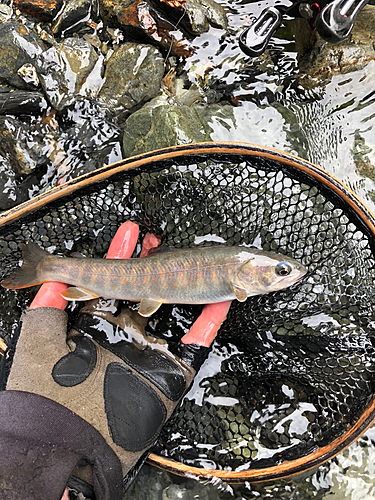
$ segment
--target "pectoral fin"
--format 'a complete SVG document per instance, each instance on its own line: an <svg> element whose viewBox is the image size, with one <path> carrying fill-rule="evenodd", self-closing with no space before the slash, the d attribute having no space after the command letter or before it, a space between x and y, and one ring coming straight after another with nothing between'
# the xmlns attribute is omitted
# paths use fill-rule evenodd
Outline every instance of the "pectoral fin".
<svg viewBox="0 0 375 500"><path fill-rule="evenodd" d="M237 300L241 302L244 302L247 298L248 297L247 293L245 289L238 286L232 283L231 282L231 287Z"/></svg>
<svg viewBox="0 0 375 500"><path fill-rule="evenodd" d="M65 291L61 293L62 297L68 300L85 301L100 297L98 295L90 291L81 288L75 287L70 287L65 290Z"/></svg>
<svg viewBox="0 0 375 500"><path fill-rule="evenodd" d="M142 316L146 317L150 316L155 312L159 309L158 308L162 305L162 303L152 299L142 299L140 303L140 307L138 311L138 313Z"/></svg>

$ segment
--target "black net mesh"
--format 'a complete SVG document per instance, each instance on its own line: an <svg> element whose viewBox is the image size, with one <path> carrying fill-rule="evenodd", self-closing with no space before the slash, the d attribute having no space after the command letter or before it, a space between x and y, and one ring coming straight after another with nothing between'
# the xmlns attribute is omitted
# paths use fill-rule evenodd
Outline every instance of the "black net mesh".
<svg viewBox="0 0 375 500"><path fill-rule="evenodd" d="M259 156L209 154L204 156L188 155L161 161L154 161L143 167L124 171L104 181L86 186L73 194L50 203L39 211L25 215L16 222L0 227L1 275L5 276L19 264L19 241L30 240L51 251L68 255L71 251L80 251L89 256L103 256L119 225L128 218L139 222L143 234L150 230L162 236L165 246L180 247L204 244L252 245L292 256L308 267L308 274L300 284L279 292L250 298L244 303L234 302L211 353L182 404L162 432L160 454L187 464L215 469L243 470L276 465L286 460L294 460L328 444L354 424L372 397L375 365L373 339L375 317L373 283L375 272L375 262L370 229L334 192L288 163ZM172 347L189 328L202 308L175 305L162 307L149 321L148 333L167 338ZM29 301L31 292L1 290L0 326L9 336L14 332L21 310Z"/></svg>

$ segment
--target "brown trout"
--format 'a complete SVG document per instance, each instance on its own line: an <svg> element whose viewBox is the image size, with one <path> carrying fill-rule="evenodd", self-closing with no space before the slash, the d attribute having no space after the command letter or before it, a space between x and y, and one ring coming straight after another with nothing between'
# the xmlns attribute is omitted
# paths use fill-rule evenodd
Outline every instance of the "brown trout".
<svg viewBox="0 0 375 500"><path fill-rule="evenodd" d="M306 274L306 268L300 263L289 257L253 248L223 246L199 247L159 251L145 258L125 259L108 259L68 258L51 255L33 243L23 245L23 262L21 267L1 282L3 288L16 289L23 288L50 281L56 281L74 285L61 294L67 300L87 300L101 296L102 297L140 302L139 313L143 316L150 316L164 303L195 304L206 304L236 299L242 302L250 296L268 293L289 287Z"/></svg>

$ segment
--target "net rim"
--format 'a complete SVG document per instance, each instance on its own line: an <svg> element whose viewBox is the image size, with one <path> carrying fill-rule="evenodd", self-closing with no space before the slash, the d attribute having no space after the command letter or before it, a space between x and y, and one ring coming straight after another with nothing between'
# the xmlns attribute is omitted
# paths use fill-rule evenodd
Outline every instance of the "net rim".
<svg viewBox="0 0 375 500"><path fill-rule="evenodd" d="M124 171L142 167L152 162L170 159L186 155L219 154L228 154L250 156L257 156L270 159L295 168L316 179L338 195L346 203L353 209L375 236L375 217L358 196L341 181L318 166L299 157L274 148L249 143L231 142L211 142L209 143L195 143L175 146L161 149L134 156L100 168L94 171L80 176L53 188L4 212L0 217L0 227L17 220L25 214L43 207L52 201L71 194L80 189L93 183L105 180Z"/></svg>
<svg viewBox="0 0 375 500"><path fill-rule="evenodd" d="M316 450L309 454L294 460L286 461L276 466L261 468L253 468L246 471L233 471L202 468L190 466L161 456L153 453L148 456L147 462L152 465L177 475L186 476L192 476L203 479L217 478L231 484L248 482L255 483L260 483L289 478L317 468L324 463L333 458L347 448L356 440L364 434L373 423L375 418L375 396L374 396L356 423L347 431L327 445Z"/></svg>
<svg viewBox="0 0 375 500"><path fill-rule="evenodd" d="M209 142L175 146L157 150L131 157L103 167L87 174L82 175L12 208L0 215L0 228L12 223L26 215L43 208L51 202L72 194L77 191L92 184L106 180L124 171L139 168L157 161L167 160L183 156L223 154L229 155L255 156L269 159L295 169L312 178L336 194L346 204L351 208L374 237L375 233L375 217L358 196L337 178L316 165L294 155L277 149L249 143L231 142ZM148 458L148 462L152 465L178 475L188 476L207 479L212 478L217 478L229 483L254 482L264 482L291 477L315 468L334 457L348 447L368 429L375 419L375 394L355 424L340 436L324 447L319 448L304 456L291 461L285 461L278 465L264 468L253 468L245 471L221 470L195 467L151 453Z"/></svg>

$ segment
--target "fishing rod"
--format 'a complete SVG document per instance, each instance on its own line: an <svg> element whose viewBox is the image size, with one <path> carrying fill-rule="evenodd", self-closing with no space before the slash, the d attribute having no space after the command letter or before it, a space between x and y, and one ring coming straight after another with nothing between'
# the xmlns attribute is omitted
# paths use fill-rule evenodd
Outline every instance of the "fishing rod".
<svg viewBox="0 0 375 500"><path fill-rule="evenodd" d="M287 5L270 6L263 10L257 19L248 27L242 32L239 38L239 45L242 51L247 55L251 57L256 57L262 54L266 49L271 38L280 26L284 16L305 18L315 27L319 35L326 41L333 44L338 43L346 39L349 35L360 12L370 0L314 0L310 1L302 0L294 0Z"/></svg>

